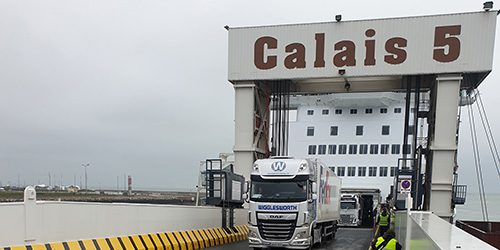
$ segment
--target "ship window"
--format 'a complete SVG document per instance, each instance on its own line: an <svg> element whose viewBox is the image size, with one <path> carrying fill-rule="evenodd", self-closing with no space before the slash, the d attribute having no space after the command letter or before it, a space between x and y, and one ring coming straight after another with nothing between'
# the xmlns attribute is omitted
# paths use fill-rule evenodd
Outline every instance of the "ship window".
<svg viewBox="0 0 500 250"><path fill-rule="evenodd" d="M335 112L335 114L342 114L342 109L336 109Z"/></svg>
<svg viewBox="0 0 500 250"><path fill-rule="evenodd" d="M390 126L388 125L383 125L382 128L382 135L389 135L390 131Z"/></svg>
<svg viewBox="0 0 500 250"><path fill-rule="evenodd" d="M380 150L381 152L379 153L384 154L388 154L389 152L389 144L382 144Z"/></svg>
<svg viewBox="0 0 500 250"><path fill-rule="evenodd" d="M388 173L388 167L380 167L379 169L380 173L379 171L379 176L384 177L386 177Z"/></svg>
<svg viewBox="0 0 500 250"><path fill-rule="evenodd" d="M405 146L404 144L403 150L403 154L411 154L411 145L407 144Z"/></svg>
<svg viewBox="0 0 500 250"><path fill-rule="evenodd" d="M365 108L365 113L368 114L372 114L373 113L373 109L369 108L367 108L366 110Z"/></svg>
<svg viewBox="0 0 500 250"><path fill-rule="evenodd" d="M350 109L350 114L357 114L357 109Z"/></svg>
<svg viewBox="0 0 500 250"><path fill-rule="evenodd" d="M322 155L326 154L326 145L319 145L318 148L318 154Z"/></svg>
<svg viewBox="0 0 500 250"><path fill-rule="evenodd" d="M346 154L347 149L347 145L343 144L344 145L339 145L338 155L339 154Z"/></svg>
<svg viewBox="0 0 500 250"><path fill-rule="evenodd" d="M359 146L359 154L367 154L368 152L368 145L366 144L362 144L360 145Z"/></svg>
<svg viewBox="0 0 500 250"><path fill-rule="evenodd" d="M358 176L364 177L365 175L366 177L366 167L358 167Z"/></svg>
<svg viewBox="0 0 500 250"><path fill-rule="evenodd" d="M333 136L337 136L338 134L338 126L331 126L330 129L330 135Z"/></svg>
<svg viewBox="0 0 500 250"><path fill-rule="evenodd" d="M385 114L383 113L387 113L387 108L381 108L380 111L380 113Z"/></svg>
<svg viewBox="0 0 500 250"><path fill-rule="evenodd" d="M313 115L314 114L314 110L307 110L307 115Z"/></svg>
<svg viewBox="0 0 500 250"><path fill-rule="evenodd" d="M308 148L308 154L311 155L315 155L316 153L316 145L309 145Z"/></svg>
<svg viewBox="0 0 500 250"><path fill-rule="evenodd" d="M390 176L393 177L395 176L396 170L398 168L394 167L391 167L390 172Z"/></svg>
<svg viewBox="0 0 500 250"><path fill-rule="evenodd" d="M327 109L323 109L322 111L322 115L328 115L329 114L329 110Z"/></svg>
<svg viewBox="0 0 500 250"><path fill-rule="evenodd" d="M332 172L336 173L335 172L335 167L333 166L328 167L332 170Z"/></svg>
<svg viewBox="0 0 500 250"><path fill-rule="evenodd" d="M371 177L376 176L377 168L378 167L369 167L369 176Z"/></svg>
<svg viewBox="0 0 500 250"><path fill-rule="evenodd" d="M312 125L311 127L307 127L307 136L314 136L314 128Z"/></svg>
<svg viewBox="0 0 500 250"><path fill-rule="evenodd" d="M378 154L378 146L380 145L376 144L371 144L370 147L370 154Z"/></svg>
<svg viewBox="0 0 500 250"><path fill-rule="evenodd" d="M402 109L400 108L394 108L394 113L401 113Z"/></svg>
<svg viewBox="0 0 500 250"><path fill-rule="evenodd" d="M344 176L345 174L345 167L337 167L337 176Z"/></svg>
<svg viewBox="0 0 500 250"><path fill-rule="evenodd" d="M357 145L349 145L349 154L357 154Z"/></svg>
<svg viewBox="0 0 500 250"><path fill-rule="evenodd" d="M398 144L392 144L391 147L391 153L394 154L400 154L400 145Z"/></svg>
<svg viewBox="0 0 500 250"><path fill-rule="evenodd" d="M347 176L355 176L355 168L353 165L352 167L348 167Z"/></svg>
<svg viewBox="0 0 500 250"><path fill-rule="evenodd" d="M329 145L328 148L328 154L336 154L337 149L337 145L331 144L333 145Z"/></svg>
<svg viewBox="0 0 500 250"><path fill-rule="evenodd" d="M360 136L363 135L363 126L359 125L361 126L356 126L356 136Z"/></svg>

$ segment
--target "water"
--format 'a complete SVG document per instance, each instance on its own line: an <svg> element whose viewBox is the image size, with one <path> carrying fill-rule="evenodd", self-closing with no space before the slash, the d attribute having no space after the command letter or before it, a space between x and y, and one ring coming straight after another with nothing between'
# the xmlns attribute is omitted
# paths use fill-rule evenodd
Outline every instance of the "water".
<svg viewBox="0 0 500 250"><path fill-rule="evenodd" d="M481 209L481 205L479 197L479 194L475 193L468 193L466 201L464 205L456 205L456 214L455 219L460 220L471 220L482 221L483 219ZM493 194L489 193L491 194L486 194L486 200L488 211L490 221L500 221L500 194Z"/></svg>

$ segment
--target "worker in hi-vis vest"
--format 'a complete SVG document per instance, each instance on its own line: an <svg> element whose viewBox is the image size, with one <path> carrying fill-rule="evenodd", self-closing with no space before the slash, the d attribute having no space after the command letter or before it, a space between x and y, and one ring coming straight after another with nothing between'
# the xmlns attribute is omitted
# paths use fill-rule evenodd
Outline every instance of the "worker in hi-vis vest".
<svg viewBox="0 0 500 250"><path fill-rule="evenodd" d="M379 232L378 236L383 236L386 231L389 230L391 221L391 216L388 212L386 207L384 206L381 207L382 211L379 215L376 223L379 227L378 232Z"/></svg>
<svg viewBox="0 0 500 250"><path fill-rule="evenodd" d="M401 250L402 246L399 244L395 238L395 232L392 230L387 230L383 236L377 238L377 241L372 242L371 247L372 250Z"/></svg>

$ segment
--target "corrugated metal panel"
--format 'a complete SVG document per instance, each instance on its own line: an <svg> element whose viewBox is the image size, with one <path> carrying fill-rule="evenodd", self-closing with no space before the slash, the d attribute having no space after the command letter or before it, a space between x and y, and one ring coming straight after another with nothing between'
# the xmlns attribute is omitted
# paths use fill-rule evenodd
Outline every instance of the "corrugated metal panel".
<svg viewBox="0 0 500 250"><path fill-rule="evenodd" d="M334 44L343 40L352 41L355 45L355 66L343 66L347 77L384 76L426 74L476 72L489 72L492 68L492 63L496 21L496 11L428 16L340 22L269 26L242 28L230 28L229 33L229 66L228 77L229 81L275 79L289 79L332 78L339 77L338 69L333 62L334 55L339 52L334 50ZM435 47L435 39L436 27L460 25L460 35L455 36L460 40L460 54L458 58L450 62L440 62L433 59L433 51L443 47ZM277 64L274 68L265 70L258 69L254 62L254 48L256 40L264 36L270 36L276 38L278 42L277 49L264 49L265 57L269 55L277 56ZM403 48L406 52L406 60L399 64L391 64L384 61L386 55L393 55L386 50L386 42L393 37L400 37L406 39L408 45ZM284 65L284 60L288 54L284 49L290 43L302 43L305 48L305 68L287 69ZM315 33L324 33L324 53L325 67L315 67L314 63L316 56ZM375 40L375 65L365 66L366 51L365 40ZM369 29L373 29L376 33L371 39L364 33ZM448 54L448 46L444 46L444 52ZM455 39L443 39L448 42Z"/></svg>

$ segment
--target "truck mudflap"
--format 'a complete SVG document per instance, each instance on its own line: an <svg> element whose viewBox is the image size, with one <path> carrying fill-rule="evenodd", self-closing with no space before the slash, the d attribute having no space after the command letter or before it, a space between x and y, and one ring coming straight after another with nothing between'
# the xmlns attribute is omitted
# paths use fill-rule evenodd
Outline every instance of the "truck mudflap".
<svg viewBox="0 0 500 250"><path fill-rule="evenodd" d="M248 236L249 247L254 248L275 248L275 247L291 249L308 249L311 243L312 239L309 232L309 227L296 227L294 234L290 240L284 241L275 241L265 240L260 236L258 228L254 226L249 225L249 238Z"/></svg>

